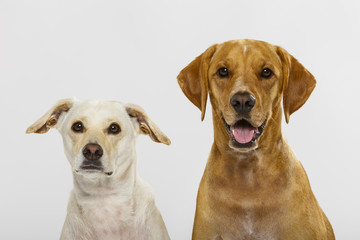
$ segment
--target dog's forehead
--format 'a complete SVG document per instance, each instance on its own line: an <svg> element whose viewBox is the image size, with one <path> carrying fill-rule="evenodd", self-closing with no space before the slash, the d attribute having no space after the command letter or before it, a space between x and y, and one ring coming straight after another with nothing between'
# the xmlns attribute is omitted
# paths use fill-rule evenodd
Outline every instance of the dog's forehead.
<svg viewBox="0 0 360 240"><path fill-rule="evenodd" d="M217 62L226 59L230 61L243 61L252 62L248 60L251 58L254 60L258 59L259 60L273 60L277 62L280 61L279 57L276 52L276 46L273 45L266 42L254 40L246 39L242 39L240 40L236 40L228 41L218 45L217 49L212 59L213 62Z"/></svg>
<svg viewBox="0 0 360 240"><path fill-rule="evenodd" d="M75 103L73 108L70 114L71 114L72 118L87 118L88 121L95 121L110 119L124 120L129 118L123 103L114 101L96 100L80 100Z"/></svg>

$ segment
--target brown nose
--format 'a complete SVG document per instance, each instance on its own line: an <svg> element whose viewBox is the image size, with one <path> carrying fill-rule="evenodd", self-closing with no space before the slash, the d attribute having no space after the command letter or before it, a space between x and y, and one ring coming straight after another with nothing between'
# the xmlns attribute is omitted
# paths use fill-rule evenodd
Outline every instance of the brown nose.
<svg viewBox="0 0 360 240"><path fill-rule="evenodd" d="M102 156L103 154L103 150L101 146L98 144L90 143L86 145L85 146L83 150L83 155L85 158L86 159L90 161L95 161L99 160Z"/></svg>
<svg viewBox="0 0 360 240"><path fill-rule="evenodd" d="M231 97L230 102L230 103L233 107L237 113L241 115L249 113L254 106L255 106L256 100L254 96L248 93L237 93Z"/></svg>

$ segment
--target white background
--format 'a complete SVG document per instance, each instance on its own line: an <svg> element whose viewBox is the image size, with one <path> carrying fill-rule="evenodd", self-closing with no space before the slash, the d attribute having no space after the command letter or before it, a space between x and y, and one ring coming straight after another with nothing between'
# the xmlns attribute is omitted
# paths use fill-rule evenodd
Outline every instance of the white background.
<svg viewBox="0 0 360 240"><path fill-rule="evenodd" d="M191 238L197 188L205 166L212 142L212 123L209 108L204 122L200 122L200 111L187 100L177 85L176 77L180 70L212 44L232 39L251 38L263 40L282 46L295 56L317 78L317 86L309 100L299 111L292 115L289 125L283 123L283 130L294 150L306 169L315 195L331 222L338 239L355 240L360 238L360 159L359 155L360 83L360 1L227 1L198 1L192 0L164 1L99 1L1 0L0 5L0 148L1 157L0 192L0 239L58 239L66 213L66 207L72 184L72 176L62 148L62 139L55 129L44 135L25 135L25 129L50 108L58 99L75 96L82 99L93 98L118 100L140 104L173 142L170 147L155 143L145 136L139 137L137 146L139 175L153 186L157 202L172 239L183 240Z"/></svg>

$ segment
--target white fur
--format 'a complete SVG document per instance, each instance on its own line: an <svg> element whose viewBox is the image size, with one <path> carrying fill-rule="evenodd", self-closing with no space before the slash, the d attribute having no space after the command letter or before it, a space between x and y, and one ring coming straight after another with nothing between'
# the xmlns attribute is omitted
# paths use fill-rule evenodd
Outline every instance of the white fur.
<svg viewBox="0 0 360 240"><path fill-rule="evenodd" d="M245 54L247 50L247 45L244 44L243 49L243 53L245 56Z"/></svg>
<svg viewBox="0 0 360 240"><path fill-rule="evenodd" d="M124 239L155 240L170 239L160 213L155 205L151 187L142 180L137 174L136 166L137 158L135 150L136 135L141 132L138 121L130 117L126 109L127 105L117 102L90 100L82 101L73 99L73 105L68 111L61 114L55 127L59 130L63 138L65 153L71 165L74 179L74 186L68 204L68 212L61 235L61 240L101 240ZM83 147L89 143L98 143L103 149L103 155L100 159L104 170L82 170L80 166L84 159L82 152ZM74 133L71 129L72 124L78 120L82 122L87 130L83 133ZM118 123L122 131L117 135L107 134L107 127L114 122ZM105 172L114 172L109 177Z"/></svg>

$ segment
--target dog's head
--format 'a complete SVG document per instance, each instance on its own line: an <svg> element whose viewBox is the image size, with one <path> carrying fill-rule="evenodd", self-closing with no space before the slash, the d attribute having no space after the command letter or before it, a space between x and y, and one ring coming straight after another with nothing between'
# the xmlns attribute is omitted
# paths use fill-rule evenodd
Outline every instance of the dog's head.
<svg viewBox="0 0 360 240"><path fill-rule="evenodd" d="M136 136L140 133L149 135L153 141L163 143L169 145L170 141L152 121L146 114L141 107L133 104L124 104L119 102L111 101L85 100L83 101L72 99L64 99L55 104L47 113L27 129L26 133L46 133L49 129L54 127L58 129L63 138L65 152L74 173L88 176L96 174L111 176L117 171L121 172L120 167L126 168L133 160L135 156L135 144Z"/></svg>
<svg viewBox="0 0 360 240"><path fill-rule="evenodd" d="M178 82L182 90L189 100L202 111L201 119L204 119L207 98L209 94L213 110L215 130L224 133L216 136L224 138L231 148L243 152L256 149L261 141L263 133L266 129L270 134L280 132L281 118L281 100L282 98L286 122L289 122L289 117L305 103L315 86L316 82L313 76L292 56L285 50L280 47L269 44L265 42L253 40L235 40L220 44L216 44L210 47L182 70L178 76Z"/></svg>

